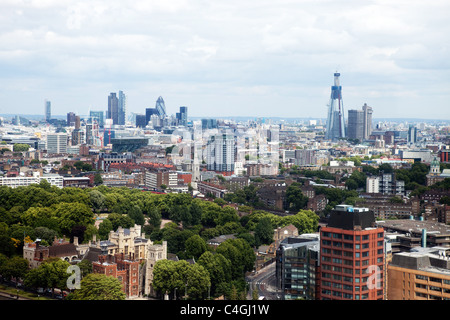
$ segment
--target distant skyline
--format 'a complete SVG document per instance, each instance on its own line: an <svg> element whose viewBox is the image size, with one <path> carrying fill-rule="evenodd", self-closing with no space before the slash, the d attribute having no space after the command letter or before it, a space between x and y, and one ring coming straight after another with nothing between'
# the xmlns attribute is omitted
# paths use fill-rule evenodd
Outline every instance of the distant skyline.
<svg viewBox="0 0 450 320"><path fill-rule="evenodd" d="M91 110L107 110L109 93L123 91L127 96L127 112L145 113L145 108L154 107L159 96L164 99L168 114L175 114L181 106L188 106L188 117L213 117L246 116L253 117L326 118L334 72L340 71L345 117L350 109L360 109L366 103L373 108L373 118L399 118L450 119L450 23L450 2L446 0L421 1L291 0L269 1L265 0L231 1L170 0L105 1L5 0L0 2L0 86L0 114L45 114L45 100L51 101L52 115L63 115L70 111L86 115Z"/></svg>

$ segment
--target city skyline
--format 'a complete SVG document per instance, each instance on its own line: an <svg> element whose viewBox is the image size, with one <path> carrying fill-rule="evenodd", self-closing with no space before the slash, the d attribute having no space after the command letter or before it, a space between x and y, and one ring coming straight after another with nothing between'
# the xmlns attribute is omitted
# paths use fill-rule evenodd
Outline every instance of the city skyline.
<svg viewBox="0 0 450 320"><path fill-rule="evenodd" d="M449 49L447 16L450 10L450 3L436 0L431 4L418 1L374 1L361 3L356 1L252 1L247 3L229 2L172 1L168 3L152 1L138 1L125 5L118 1L63 2L49 0L25 2L7 1L0 4L2 49L0 53L1 81L2 87L0 113L43 114L44 100L51 101L52 115L63 115L69 112L88 115L90 110L107 110L107 97L110 92L124 91L127 96L127 113L145 113L145 109L153 107L159 95L164 98L168 114L175 114L181 105L189 107L189 117L253 116L257 117L326 118L329 90L334 72L340 72L345 106L345 118L349 109L360 109L365 103L374 109L373 118L401 118L450 119L450 80Z"/></svg>

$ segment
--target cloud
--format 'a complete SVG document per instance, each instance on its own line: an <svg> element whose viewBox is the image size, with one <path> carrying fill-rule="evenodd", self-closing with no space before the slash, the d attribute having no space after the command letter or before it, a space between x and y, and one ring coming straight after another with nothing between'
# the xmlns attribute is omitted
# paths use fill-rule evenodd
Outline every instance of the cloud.
<svg viewBox="0 0 450 320"><path fill-rule="evenodd" d="M351 105L374 104L374 109L387 114L395 107L398 113L411 112L409 96L419 101L428 101L437 109L449 99L449 24L450 4L446 1L396 1L374 0L370 1L294 0L225 1L185 0L161 1L153 0L125 1L113 0L73 1L18 1L4 0L0 5L0 69L0 85L8 85L9 90L1 96L5 100L25 107L31 105L32 97L17 97L13 84L17 84L17 93L25 88L46 97L60 97L65 100L59 111L64 113L73 106L102 104L110 91L129 90L130 111L140 112L145 105L155 103L148 97L166 94L164 100L193 105L192 114L223 112L255 113L254 109L246 109L248 105L258 104L258 112L267 114L326 116L321 107L327 103L333 71L340 70L346 101ZM273 108L275 101L282 101L283 108ZM64 92L70 92L70 99L62 97ZM317 107L301 109L304 105Z"/></svg>

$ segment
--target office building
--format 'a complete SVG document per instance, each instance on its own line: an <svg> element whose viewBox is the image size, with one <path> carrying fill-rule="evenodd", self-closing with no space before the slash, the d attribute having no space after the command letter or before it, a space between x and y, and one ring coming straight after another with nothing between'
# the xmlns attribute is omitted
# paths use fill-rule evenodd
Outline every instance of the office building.
<svg viewBox="0 0 450 320"><path fill-rule="evenodd" d="M450 255L449 248L439 246L430 248L416 248L411 250L411 252L403 252L394 254L391 262L388 266L388 284L387 296L388 300L450 300Z"/></svg>
<svg viewBox="0 0 450 320"><path fill-rule="evenodd" d="M67 139L68 137L66 133L49 133L47 136L47 153L53 154L51 153L57 154L66 153L67 151Z"/></svg>
<svg viewBox="0 0 450 320"><path fill-rule="evenodd" d="M321 279L320 300L382 300L384 295L384 229L375 225L374 213L366 208L358 208L347 205L338 205L331 213L327 226L322 227L320 231Z"/></svg>
<svg viewBox="0 0 450 320"><path fill-rule="evenodd" d="M415 144L417 141L417 128L414 126L410 125L408 130L407 141L408 144Z"/></svg>
<svg viewBox="0 0 450 320"><path fill-rule="evenodd" d="M126 119L126 115L127 99L126 95L122 92L124 91L119 91L118 104L118 120L117 124L121 125L125 125Z"/></svg>
<svg viewBox="0 0 450 320"><path fill-rule="evenodd" d="M176 117L178 125L185 126L187 126L187 107L183 106L180 107L180 112L176 114Z"/></svg>
<svg viewBox="0 0 450 320"><path fill-rule="evenodd" d="M364 140L368 140L369 139L372 132L372 119L373 109L365 103L362 108L364 115L364 123L363 138Z"/></svg>
<svg viewBox="0 0 450 320"><path fill-rule="evenodd" d="M161 119L165 118L166 114L166 110L165 103L162 97L160 96L159 96L156 102L156 103L155 107L157 114L160 118Z"/></svg>
<svg viewBox="0 0 450 320"><path fill-rule="evenodd" d="M317 291L319 287L320 267L320 243L318 235L306 234L295 237L289 237L281 241L276 253L276 274L277 286L281 291L281 300L293 300L298 299L313 300L317 299L320 293Z"/></svg>
<svg viewBox="0 0 450 320"><path fill-rule="evenodd" d="M331 92L330 101L328 107L328 111L326 127L325 138L326 139L334 141L335 140L346 137L345 128L344 113L344 109L342 97L342 87L340 84L340 73L334 73L334 84L331 88Z"/></svg>
<svg viewBox="0 0 450 320"><path fill-rule="evenodd" d="M99 128L103 128L104 126L104 112L102 111L90 111L89 118L92 124L97 124Z"/></svg>
<svg viewBox="0 0 450 320"><path fill-rule="evenodd" d="M76 114L72 112L68 112L70 113L67 113L67 126L75 126L76 118Z"/></svg>
<svg viewBox="0 0 450 320"><path fill-rule="evenodd" d="M146 119L146 115L140 114L136 114L135 117L135 126L138 127L142 128L146 127L147 124Z"/></svg>
<svg viewBox="0 0 450 320"><path fill-rule="evenodd" d="M151 117L154 115L157 115L157 111L156 108L146 108L145 119L145 120L147 124L151 121Z"/></svg>
<svg viewBox="0 0 450 320"><path fill-rule="evenodd" d="M49 122L51 118L51 102L47 100L45 102L45 118L46 122Z"/></svg>
<svg viewBox="0 0 450 320"><path fill-rule="evenodd" d="M219 134L210 136L207 143L207 157L206 161L207 165L207 169L211 171L222 172L234 172L235 154L235 138L233 135L225 134Z"/></svg>
<svg viewBox="0 0 450 320"><path fill-rule="evenodd" d="M202 124L202 128L203 130L208 129L212 129L217 128L217 120L215 119L201 119Z"/></svg>
<svg viewBox="0 0 450 320"><path fill-rule="evenodd" d="M361 142L364 140L368 140L372 132L372 115L373 111L371 107L364 104L361 110L349 110L348 114L347 137L351 139L357 139Z"/></svg>
<svg viewBox="0 0 450 320"><path fill-rule="evenodd" d="M360 141L361 142L364 138L364 114L363 110L349 110L348 113L348 120L347 137L350 139L356 139Z"/></svg>
<svg viewBox="0 0 450 320"><path fill-rule="evenodd" d="M118 114L119 108L118 110L119 101L117 97L116 93L110 93L110 95L108 97L108 107L106 119L112 119L112 123L113 125L117 125L119 121L119 112Z"/></svg>
<svg viewBox="0 0 450 320"><path fill-rule="evenodd" d="M158 189L162 186L160 185L164 185L168 188L174 188L178 186L178 173L175 171L163 169L157 169L146 171L145 176L145 186L152 189Z"/></svg>

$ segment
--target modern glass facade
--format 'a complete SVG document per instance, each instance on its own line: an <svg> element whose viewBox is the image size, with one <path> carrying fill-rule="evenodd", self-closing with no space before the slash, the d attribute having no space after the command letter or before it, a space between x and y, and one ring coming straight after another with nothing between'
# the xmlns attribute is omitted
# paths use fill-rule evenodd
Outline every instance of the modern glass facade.
<svg viewBox="0 0 450 320"><path fill-rule="evenodd" d="M319 248L320 244L318 235L300 235L302 236L284 239L277 250L276 255L276 273L277 285L281 292L281 296L283 300L294 300L298 299L311 300L315 300L317 296L317 281L320 271Z"/></svg>

